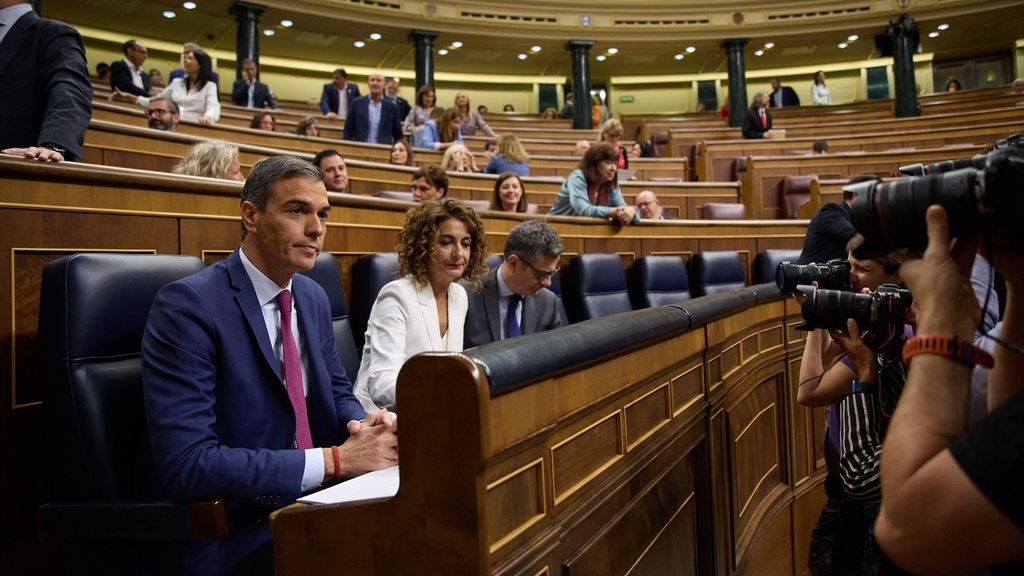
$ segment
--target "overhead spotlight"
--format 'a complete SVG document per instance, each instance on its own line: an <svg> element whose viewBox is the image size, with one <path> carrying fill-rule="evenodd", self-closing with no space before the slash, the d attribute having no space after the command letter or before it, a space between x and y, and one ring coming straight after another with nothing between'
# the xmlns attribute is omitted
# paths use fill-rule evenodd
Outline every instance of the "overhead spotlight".
<svg viewBox="0 0 1024 576"><path fill-rule="evenodd" d="M518 54L517 58L521 60L526 60L528 57L529 56L525 53L522 53Z"/></svg>
<svg viewBox="0 0 1024 576"><path fill-rule="evenodd" d="M932 31L934 32L931 32L927 35L931 38L936 38L940 36L940 33L936 31Z"/></svg>
<svg viewBox="0 0 1024 576"><path fill-rule="evenodd" d="M674 59L678 61L680 61L684 59L685 57L685 55L681 53L678 53L674 55Z"/></svg>
<svg viewBox="0 0 1024 576"><path fill-rule="evenodd" d="M945 31L945 30L949 29L950 25L946 23L944 23L937 26L937 29L941 31Z"/></svg>
<svg viewBox="0 0 1024 576"><path fill-rule="evenodd" d="M618 53L618 49L616 48L609 48L605 51L610 55L614 55Z"/></svg>
<svg viewBox="0 0 1024 576"><path fill-rule="evenodd" d="M685 48L686 53L693 53L696 51L696 47L692 46L689 46Z"/></svg>
<svg viewBox="0 0 1024 576"><path fill-rule="evenodd" d="M755 56L763 56L765 52L764 51L759 49L760 50L758 50L754 52Z"/></svg>
<svg viewBox="0 0 1024 576"><path fill-rule="evenodd" d="M446 55L450 52L446 49L439 49L437 53L439 54L437 55L444 56Z"/></svg>
<svg viewBox="0 0 1024 576"><path fill-rule="evenodd" d="M764 49L768 50L773 48L775 47L775 43L773 42L766 42L764 45Z"/></svg>
<svg viewBox="0 0 1024 576"><path fill-rule="evenodd" d="M542 47L538 45L535 45L531 47L531 52L537 53L541 51L542 51Z"/></svg>
<svg viewBox="0 0 1024 576"><path fill-rule="evenodd" d="M289 28L293 26L293 21L286 19L280 21L280 24L282 27Z"/></svg>
<svg viewBox="0 0 1024 576"><path fill-rule="evenodd" d="M371 33L369 36L370 39L376 41L381 39L382 35L379 33L374 32L376 33Z"/></svg>
<svg viewBox="0 0 1024 576"><path fill-rule="evenodd" d="M838 46L840 49L844 49L848 47L849 46L847 42L842 42L838 44Z"/></svg>
<svg viewBox="0 0 1024 576"><path fill-rule="evenodd" d="M269 37L274 35L275 31L272 29L267 28L269 29L264 29L262 33L266 36Z"/></svg>
<svg viewBox="0 0 1024 576"><path fill-rule="evenodd" d="M358 40L353 43L353 45L357 48L361 48L365 46L365 42L360 40Z"/></svg>
<svg viewBox="0 0 1024 576"><path fill-rule="evenodd" d="M855 34L852 34L848 36L848 41L850 42L854 42L858 40L859 38L859 36Z"/></svg>
<svg viewBox="0 0 1024 576"><path fill-rule="evenodd" d="M189 2L184 2L182 5L184 9L190 10L194 9L198 6L195 2L187 1Z"/></svg>
<svg viewBox="0 0 1024 576"><path fill-rule="evenodd" d="M607 58L607 56L603 54L599 55L597 55L595 59L598 61L605 61Z"/></svg>
<svg viewBox="0 0 1024 576"><path fill-rule="evenodd" d="M165 18L172 19L176 17L176 13L175 12L170 10L167 10L162 13Z"/></svg>
<svg viewBox="0 0 1024 576"><path fill-rule="evenodd" d="M463 43L460 41L454 41L451 43L451 47L457 49L462 47Z"/></svg>

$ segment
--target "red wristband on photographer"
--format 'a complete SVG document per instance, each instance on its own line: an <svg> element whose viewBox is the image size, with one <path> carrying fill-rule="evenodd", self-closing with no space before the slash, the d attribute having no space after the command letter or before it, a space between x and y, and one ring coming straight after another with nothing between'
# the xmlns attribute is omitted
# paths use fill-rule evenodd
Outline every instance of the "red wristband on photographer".
<svg viewBox="0 0 1024 576"><path fill-rule="evenodd" d="M902 355L904 363L908 364L911 358L920 354L932 354L947 357L970 367L980 365L986 368L992 368L994 364L994 359L989 353L956 336L923 336L919 335L911 338L905 343Z"/></svg>

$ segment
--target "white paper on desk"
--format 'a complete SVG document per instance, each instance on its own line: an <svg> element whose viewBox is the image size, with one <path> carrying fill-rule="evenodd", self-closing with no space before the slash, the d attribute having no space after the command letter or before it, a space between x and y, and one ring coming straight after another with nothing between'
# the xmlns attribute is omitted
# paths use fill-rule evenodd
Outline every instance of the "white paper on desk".
<svg viewBox="0 0 1024 576"><path fill-rule="evenodd" d="M388 499L396 495L399 487L399 465L371 472L300 498L297 501L309 504L322 504L355 503Z"/></svg>

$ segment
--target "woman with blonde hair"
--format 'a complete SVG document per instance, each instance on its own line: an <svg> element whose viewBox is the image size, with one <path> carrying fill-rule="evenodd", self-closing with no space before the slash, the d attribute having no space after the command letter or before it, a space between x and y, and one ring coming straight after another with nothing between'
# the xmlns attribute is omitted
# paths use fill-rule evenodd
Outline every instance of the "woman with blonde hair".
<svg viewBox="0 0 1024 576"><path fill-rule="evenodd" d="M475 163L475 159L471 151L464 144L453 144L446 149L441 162L441 168L447 171L464 172L480 172Z"/></svg>
<svg viewBox="0 0 1024 576"><path fill-rule="evenodd" d="M185 157L171 171L177 174L217 178L244 182L245 178L241 171L238 154L238 147L233 144L221 141L206 141L193 146Z"/></svg>
<svg viewBox="0 0 1024 576"><path fill-rule="evenodd" d="M628 156L625 148L621 146L621 140L623 136L624 129L620 121L614 118L609 118L602 126L599 140L613 145L618 153L617 165L619 169L626 169L629 167Z"/></svg>
<svg viewBox="0 0 1024 576"><path fill-rule="evenodd" d="M487 244L483 226L474 209L454 199L443 199L419 204L407 212L405 224L399 234L396 247L402 277L389 283L382 288L371 310L360 367L352 390L364 407L374 406L392 411L396 409L396 382L399 370L408 358L425 351L461 351L463 347L463 329L468 307L468 296L459 279L477 288L486 269Z"/></svg>
<svg viewBox="0 0 1024 576"><path fill-rule="evenodd" d="M460 91L456 94L455 101L455 108L458 112L459 116L459 124L463 136L473 136L478 129L490 137L495 137L495 132L486 122L478 111L471 108L469 97L464 91Z"/></svg>
<svg viewBox="0 0 1024 576"><path fill-rule="evenodd" d="M529 156L516 135L511 133L500 135L497 141L498 150L484 169L484 173L499 174L510 170L521 176L529 176Z"/></svg>

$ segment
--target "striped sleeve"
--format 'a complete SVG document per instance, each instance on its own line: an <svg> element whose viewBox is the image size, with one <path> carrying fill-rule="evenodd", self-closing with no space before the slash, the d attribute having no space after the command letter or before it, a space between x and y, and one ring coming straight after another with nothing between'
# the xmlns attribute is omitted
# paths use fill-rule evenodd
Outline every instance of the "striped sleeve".
<svg viewBox="0 0 1024 576"><path fill-rule="evenodd" d="M840 431L841 437L840 474L844 487L849 497L855 500L876 502L881 500L881 488L879 474L879 466L882 446L879 422L880 417L877 395L861 393L848 395L839 402Z"/></svg>

